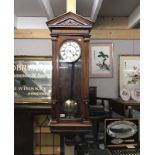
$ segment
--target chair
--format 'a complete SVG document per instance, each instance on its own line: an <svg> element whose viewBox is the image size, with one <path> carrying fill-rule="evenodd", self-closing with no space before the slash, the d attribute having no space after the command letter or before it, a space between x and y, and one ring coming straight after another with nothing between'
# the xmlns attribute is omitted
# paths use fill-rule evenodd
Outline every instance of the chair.
<svg viewBox="0 0 155 155"><path fill-rule="evenodd" d="M94 87L89 87L89 110L90 116L101 116L106 114L110 114L111 116L111 106L110 108L109 103L110 99L109 98L97 97L97 88L93 86Z"/></svg>

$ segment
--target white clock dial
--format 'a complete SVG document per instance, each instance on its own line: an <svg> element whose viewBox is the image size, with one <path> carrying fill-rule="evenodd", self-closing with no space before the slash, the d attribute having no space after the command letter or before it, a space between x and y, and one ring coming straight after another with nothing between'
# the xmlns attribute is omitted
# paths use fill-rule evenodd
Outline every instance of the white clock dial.
<svg viewBox="0 0 155 155"><path fill-rule="evenodd" d="M79 44L75 41L71 40L67 40L69 41L64 42L60 48L60 56L62 61L67 62L73 62L79 59L81 55L81 50Z"/></svg>

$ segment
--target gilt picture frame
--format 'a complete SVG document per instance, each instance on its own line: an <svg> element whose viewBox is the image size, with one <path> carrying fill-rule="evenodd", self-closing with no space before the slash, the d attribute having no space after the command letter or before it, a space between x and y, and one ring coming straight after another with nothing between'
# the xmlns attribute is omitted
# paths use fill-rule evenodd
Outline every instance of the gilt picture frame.
<svg viewBox="0 0 155 155"><path fill-rule="evenodd" d="M14 99L15 103L50 103L51 99L52 85L52 58L49 56L15 56L14 61Z"/></svg>
<svg viewBox="0 0 155 155"><path fill-rule="evenodd" d="M91 43L90 46L90 77L103 78L108 78L113 76L113 44L111 43L106 43L102 42L104 43Z"/></svg>

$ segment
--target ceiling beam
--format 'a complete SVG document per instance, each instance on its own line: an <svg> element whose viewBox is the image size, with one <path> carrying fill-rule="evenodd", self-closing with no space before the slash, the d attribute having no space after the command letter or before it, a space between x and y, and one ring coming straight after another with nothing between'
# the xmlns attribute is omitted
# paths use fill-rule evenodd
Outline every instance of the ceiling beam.
<svg viewBox="0 0 155 155"><path fill-rule="evenodd" d="M38 1L40 5L44 10L46 14L48 20L49 20L55 17L53 11L50 1L51 0L38 0Z"/></svg>
<svg viewBox="0 0 155 155"><path fill-rule="evenodd" d="M66 0L66 12L72 12L76 14L76 0Z"/></svg>
<svg viewBox="0 0 155 155"><path fill-rule="evenodd" d="M131 14L128 18L128 28L133 28L136 24L140 22L140 5L138 5L138 6Z"/></svg>
<svg viewBox="0 0 155 155"><path fill-rule="evenodd" d="M94 0L93 7L92 7L90 19L94 22L96 21L100 8L102 4L103 0Z"/></svg>
<svg viewBox="0 0 155 155"><path fill-rule="evenodd" d="M122 40L140 39L140 30L138 29L119 29L121 30L113 29L105 29L101 30L93 29L91 32L91 39L112 39L116 40L116 39L120 40L124 39ZM15 29L15 33L14 35L15 39L50 39L50 31L47 29Z"/></svg>

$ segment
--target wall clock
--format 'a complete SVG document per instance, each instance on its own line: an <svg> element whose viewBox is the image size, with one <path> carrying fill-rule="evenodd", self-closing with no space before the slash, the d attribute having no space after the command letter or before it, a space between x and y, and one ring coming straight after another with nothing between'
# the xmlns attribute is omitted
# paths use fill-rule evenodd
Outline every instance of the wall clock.
<svg viewBox="0 0 155 155"><path fill-rule="evenodd" d="M92 27L93 22L69 11L68 13L64 14L53 19L47 22L47 25L51 33L52 45L52 69L53 67L52 74L52 101L51 105L52 109L51 111L52 118L50 122L51 132L70 133L83 133L89 131L91 127L91 124L89 118L88 106L89 90L89 41L90 37L89 33Z"/></svg>

